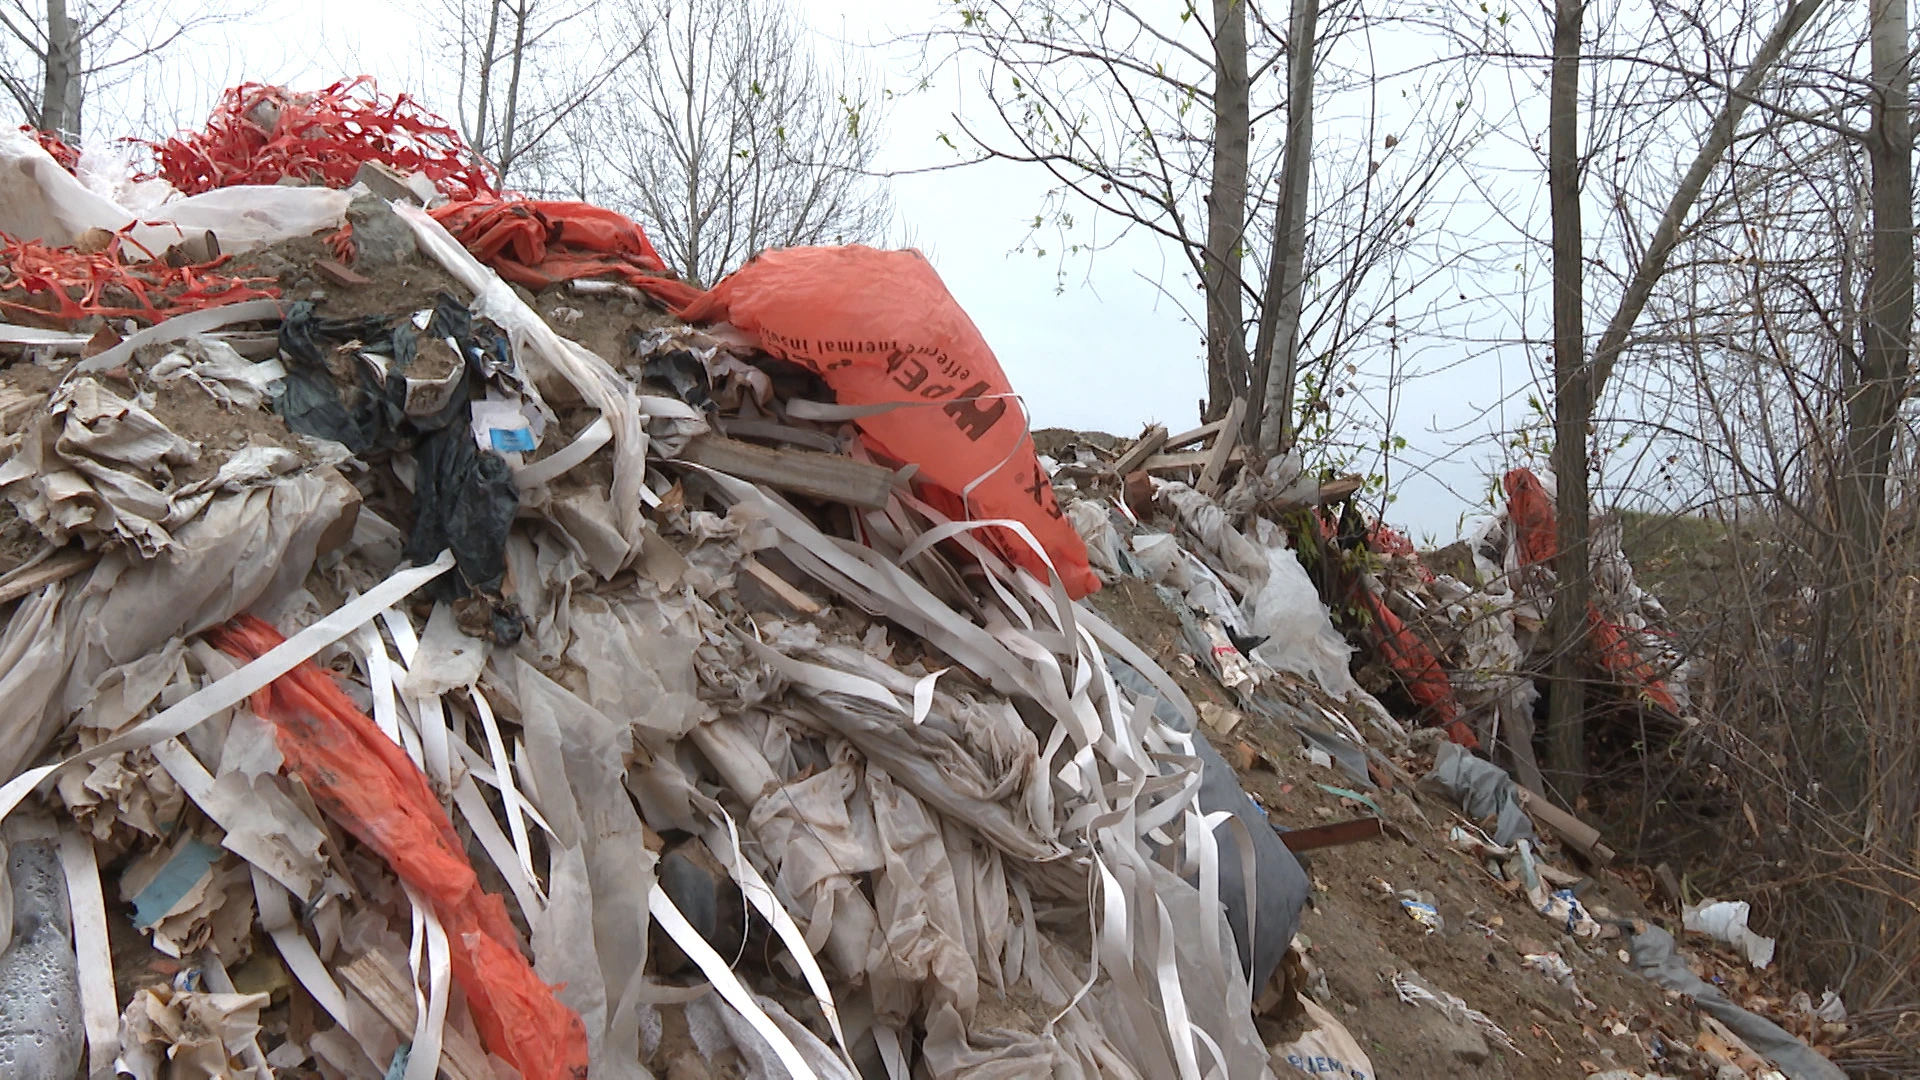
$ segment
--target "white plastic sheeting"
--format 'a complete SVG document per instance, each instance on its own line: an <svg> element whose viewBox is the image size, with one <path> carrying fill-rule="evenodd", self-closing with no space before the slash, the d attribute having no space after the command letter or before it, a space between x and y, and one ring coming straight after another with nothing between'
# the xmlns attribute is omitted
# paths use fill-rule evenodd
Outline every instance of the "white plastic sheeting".
<svg viewBox="0 0 1920 1080"><path fill-rule="evenodd" d="M61 167L33 138L14 129L0 131L0 231L57 246L70 246L92 228L125 233L133 243L155 256L185 239L213 231L223 253L230 254L344 225L350 194L321 187L233 186L185 198L152 199L154 191L144 189L138 213L101 194L99 177L92 187Z"/></svg>

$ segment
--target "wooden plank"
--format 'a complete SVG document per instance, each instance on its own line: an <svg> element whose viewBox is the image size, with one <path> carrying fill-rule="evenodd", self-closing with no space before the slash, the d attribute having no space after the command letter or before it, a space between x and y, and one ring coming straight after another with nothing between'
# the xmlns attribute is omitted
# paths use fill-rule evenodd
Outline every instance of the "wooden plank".
<svg viewBox="0 0 1920 1080"><path fill-rule="evenodd" d="M1516 796L1522 808L1553 832L1563 841L1585 855L1597 866L1605 866L1615 858L1616 853L1602 842L1599 831L1526 787L1516 784Z"/></svg>
<svg viewBox="0 0 1920 1080"><path fill-rule="evenodd" d="M1223 422L1223 426L1211 450L1209 458L1195 489L1211 497L1217 492L1222 475L1236 446L1246 405L1246 399L1235 397Z"/></svg>
<svg viewBox="0 0 1920 1080"><path fill-rule="evenodd" d="M805 615L818 615L824 607L749 554L742 561L739 567L794 612Z"/></svg>
<svg viewBox="0 0 1920 1080"><path fill-rule="evenodd" d="M1168 451L1178 450L1183 447L1199 443L1220 431L1224 426L1224 420L1217 420L1167 439L1162 449Z"/></svg>
<svg viewBox="0 0 1920 1080"><path fill-rule="evenodd" d="M0 603L7 603L25 596L44 586L64 579L92 566L99 559L99 553L75 549L64 549L35 565L19 568L0 578Z"/></svg>
<svg viewBox="0 0 1920 1080"><path fill-rule="evenodd" d="M1370 816L1308 828L1280 831L1278 836L1290 851L1299 852L1346 845L1380 837L1383 831L1381 819Z"/></svg>
<svg viewBox="0 0 1920 1080"><path fill-rule="evenodd" d="M1141 470L1150 473L1170 472L1185 469L1204 469L1213 453L1210 449L1176 454L1160 454L1150 458L1141 466ZM1229 455L1229 464L1244 464L1244 450L1236 447Z"/></svg>
<svg viewBox="0 0 1920 1080"><path fill-rule="evenodd" d="M1317 498L1319 505L1325 505L1351 497L1364 486L1364 480L1359 477L1345 477L1323 483L1319 487Z"/></svg>
<svg viewBox="0 0 1920 1080"><path fill-rule="evenodd" d="M1167 430L1164 426L1155 424L1147 428L1141 436L1115 464L1114 471L1123 477L1141 468L1146 461L1161 449L1166 440Z"/></svg>
<svg viewBox="0 0 1920 1080"><path fill-rule="evenodd" d="M694 437L679 458L742 479L807 496L872 509L885 509L894 481L892 470L840 456L799 449L777 449L757 446L711 434Z"/></svg>
<svg viewBox="0 0 1920 1080"><path fill-rule="evenodd" d="M831 433L796 427L774 421L721 417L718 422L721 433L731 438L786 444L827 453L837 453L839 447L838 440Z"/></svg>
<svg viewBox="0 0 1920 1080"><path fill-rule="evenodd" d="M339 967L337 973L373 1007L389 1025L402 1035L403 1041L412 1039L417 1017L417 1008L409 979L380 953L368 952ZM450 1024L443 1028L439 1074L450 1080L496 1080L484 1050Z"/></svg>

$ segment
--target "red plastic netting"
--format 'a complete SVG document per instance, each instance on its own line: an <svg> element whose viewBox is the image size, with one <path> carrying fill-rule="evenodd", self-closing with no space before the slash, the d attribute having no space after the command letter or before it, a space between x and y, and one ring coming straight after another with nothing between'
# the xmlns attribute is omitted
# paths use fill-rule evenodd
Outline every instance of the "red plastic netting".
<svg viewBox="0 0 1920 1080"><path fill-rule="evenodd" d="M455 200L497 194L495 182L473 156L457 131L408 95L383 97L370 76L337 82L318 93L293 93L281 87L251 83L228 89L217 104L203 131L186 133L152 145L159 175L188 196L239 184L273 184L288 176L337 188L349 187L363 162L378 161L404 173L423 172Z"/></svg>
<svg viewBox="0 0 1920 1080"><path fill-rule="evenodd" d="M0 311L15 319L55 319L70 322L93 315L136 318L154 323L179 314L246 300L277 297L279 293L271 279L227 277L214 271L225 259L198 266L172 267L159 260L129 266L120 259L117 245L90 254L71 247L57 247L0 233Z"/></svg>
<svg viewBox="0 0 1920 1080"><path fill-rule="evenodd" d="M29 125L21 125L20 131L36 140L43 149L64 169L70 173L76 172L79 159L79 151L63 142L57 135L36 129Z"/></svg>

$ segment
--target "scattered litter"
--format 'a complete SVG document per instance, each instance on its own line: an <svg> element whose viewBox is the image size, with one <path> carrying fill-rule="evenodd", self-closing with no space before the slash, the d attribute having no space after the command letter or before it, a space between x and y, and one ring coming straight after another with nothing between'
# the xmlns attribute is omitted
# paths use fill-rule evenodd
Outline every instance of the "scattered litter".
<svg viewBox="0 0 1920 1080"><path fill-rule="evenodd" d="M1437 1008L1455 1022L1475 1028L1485 1036L1518 1056L1524 1056L1505 1031L1484 1014L1471 1008L1461 999L1445 991L1432 988L1416 972L1393 972L1390 981L1402 1002L1411 1005L1427 1004Z"/></svg>
<svg viewBox="0 0 1920 1080"><path fill-rule="evenodd" d="M1775 950L1775 939L1757 934L1749 928L1750 906L1746 901L1721 901L1707 900L1697 905L1688 905L1683 910L1683 925L1686 930L1704 934L1718 941L1732 946L1743 954L1751 966L1762 970L1771 963Z"/></svg>
<svg viewBox="0 0 1920 1080"><path fill-rule="evenodd" d="M1436 906L1418 899L1401 896L1398 901L1400 905L1414 921L1420 923L1429 935L1444 930L1444 924Z"/></svg>
<svg viewBox="0 0 1920 1080"><path fill-rule="evenodd" d="M1554 981L1569 992L1581 1008L1592 1011L1599 1007L1583 995L1577 986L1573 969L1556 951L1542 954L1524 954L1522 958L1526 964Z"/></svg>
<svg viewBox="0 0 1920 1080"><path fill-rule="evenodd" d="M1342 1078L1346 1080L1374 1080L1373 1065L1358 1042L1332 1014L1311 999L1302 997L1300 1001L1306 1012L1309 1029L1292 1042L1274 1048L1274 1053L1300 1072L1310 1076Z"/></svg>

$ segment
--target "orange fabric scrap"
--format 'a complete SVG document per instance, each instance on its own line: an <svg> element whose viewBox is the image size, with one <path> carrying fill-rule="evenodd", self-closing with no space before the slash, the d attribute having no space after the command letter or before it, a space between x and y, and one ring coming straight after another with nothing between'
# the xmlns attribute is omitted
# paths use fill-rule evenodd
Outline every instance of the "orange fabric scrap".
<svg viewBox="0 0 1920 1080"><path fill-rule="evenodd" d="M286 772L306 784L322 811L387 861L401 880L425 897L446 929L453 970L486 1048L518 1069L525 1080L581 1080L587 1075L588 1055L584 1024L534 972L524 956L502 899L483 891L450 821L419 769L353 702L329 674L308 661L256 693L251 703L256 714L274 724ZM285 640L270 624L244 614L206 634L211 644L243 660L254 660Z"/></svg>

